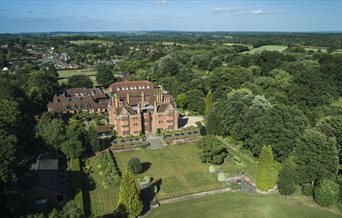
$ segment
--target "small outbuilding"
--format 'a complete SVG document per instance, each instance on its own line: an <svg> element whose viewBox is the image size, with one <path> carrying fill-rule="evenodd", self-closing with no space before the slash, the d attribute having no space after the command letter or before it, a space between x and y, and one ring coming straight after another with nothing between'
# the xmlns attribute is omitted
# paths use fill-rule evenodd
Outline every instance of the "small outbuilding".
<svg viewBox="0 0 342 218"><path fill-rule="evenodd" d="M112 135L112 128L110 126L106 125L99 125L101 126L97 126L96 129L97 135L100 137L107 137Z"/></svg>

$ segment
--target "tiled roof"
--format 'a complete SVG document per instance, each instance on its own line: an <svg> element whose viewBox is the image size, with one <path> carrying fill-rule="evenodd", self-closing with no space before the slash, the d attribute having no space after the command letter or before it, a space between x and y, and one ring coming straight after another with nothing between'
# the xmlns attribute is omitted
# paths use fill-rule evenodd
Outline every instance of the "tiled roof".
<svg viewBox="0 0 342 218"><path fill-rule="evenodd" d="M110 85L110 89L115 93L119 93L136 92L136 91L138 92L150 90L154 90L155 88L154 84L149 81L145 80L142 80L138 81L130 81L116 82Z"/></svg>
<svg viewBox="0 0 342 218"><path fill-rule="evenodd" d="M112 130L109 126L105 125L101 125L96 127L96 132L98 133L102 133L111 132Z"/></svg>
<svg viewBox="0 0 342 218"><path fill-rule="evenodd" d="M106 96L101 89L94 88L92 89L78 88L76 89L70 89L61 94L56 94L54 97L52 102L49 102L48 106L51 111L61 112L66 111L70 111L88 109L96 109L100 108L105 109L108 107L108 101L106 98Z"/></svg>

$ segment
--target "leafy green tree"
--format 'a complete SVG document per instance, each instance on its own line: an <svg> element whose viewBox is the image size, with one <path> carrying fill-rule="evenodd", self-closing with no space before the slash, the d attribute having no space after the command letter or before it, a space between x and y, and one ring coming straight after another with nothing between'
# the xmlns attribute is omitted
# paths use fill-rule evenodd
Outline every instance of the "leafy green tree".
<svg viewBox="0 0 342 218"><path fill-rule="evenodd" d="M244 127L247 127L240 133L246 133L245 138L246 142L244 146L250 149L255 156L260 152L262 143L268 144L272 144L272 149L277 160L280 161L284 160L291 153L293 149L295 144L295 140L303 133L309 122L303 113L299 110L293 107L282 105L275 105L271 107L255 119L245 119L245 123Z"/></svg>
<svg viewBox="0 0 342 218"><path fill-rule="evenodd" d="M319 130L327 136L330 137L335 137L339 150L339 155L340 163L342 163L342 116L328 116L330 117L326 117L318 121L318 122L316 125Z"/></svg>
<svg viewBox="0 0 342 218"><path fill-rule="evenodd" d="M279 172L277 186L278 184L278 189L280 193L280 194L288 196L294 193L296 189L296 178L295 163L290 159L286 159L283 164L282 167Z"/></svg>
<svg viewBox="0 0 342 218"><path fill-rule="evenodd" d="M181 108L186 108L187 106L187 97L185 93L182 93L178 95L176 99L177 105Z"/></svg>
<svg viewBox="0 0 342 218"><path fill-rule="evenodd" d="M93 86L93 82L92 81L88 76L84 75L73 75L68 79L67 86L73 88L79 88L84 87L89 88Z"/></svg>
<svg viewBox="0 0 342 218"><path fill-rule="evenodd" d="M317 130L313 129L306 130L302 137L298 141L294 150L294 161L296 164L296 172L299 184L312 183L317 180L325 178L328 179L333 179L336 177L338 170L338 151L336 145L336 141L332 138L327 137L322 133Z"/></svg>
<svg viewBox="0 0 342 218"><path fill-rule="evenodd" d="M315 189L314 198L317 203L324 207L330 206L337 202L337 201L339 194L339 185L333 181L326 179L321 180L318 185Z"/></svg>
<svg viewBox="0 0 342 218"><path fill-rule="evenodd" d="M204 95L200 90L196 89L192 89L186 92L187 100L187 108L192 111L195 111L201 114L205 113L204 112L205 107L204 96Z"/></svg>
<svg viewBox="0 0 342 218"><path fill-rule="evenodd" d="M73 139L68 139L61 144L60 148L63 153L67 156L72 159L79 158L80 156L85 150L84 146L83 146L81 141Z"/></svg>
<svg viewBox="0 0 342 218"><path fill-rule="evenodd" d="M70 202L69 200L63 208L62 212L61 217L66 218L81 218L85 217L84 213L77 205L74 200L71 200Z"/></svg>
<svg viewBox="0 0 342 218"><path fill-rule="evenodd" d="M63 142L65 141L66 137L65 138L66 133L66 129L65 125L63 121L59 119L51 119L50 115L45 115L47 116L42 116L41 120L38 123L38 130L37 134L41 137L46 145L53 149L58 150Z"/></svg>
<svg viewBox="0 0 342 218"><path fill-rule="evenodd" d="M90 126L92 127L89 127L88 134L88 138L90 146L93 152L97 152L101 150L101 147L99 139L97 135L97 133L94 127Z"/></svg>
<svg viewBox="0 0 342 218"><path fill-rule="evenodd" d="M213 104L212 93L210 89L206 96L205 101L205 118L207 121L208 116Z"/></svg>
<svg viewBox="0 0 342 218"><path fill-rule="evenodd" d="M29 75L28 79L24 87L24 89L28 97L35 103L38 108L38 111L43 111L46 107L47 103L51 100L53 96L57 91L59 87L59 84L56 77L46 73L36 72L29 74Z"/></svg>
<svg viewBox="0 0 342 218"><path fill-rule="evenodd" d="M215 136L211 135L202 138L197 144L197 145L200 149L200 158L203 163L221 164L224 162L224 158L228 155L227 149L223 147L222 146L222 142L218 140Z"/></svg>
<svg viewBox="0 0 342 218"><path fill-rule="evenodd" d="M17 181L16 168L16 162L17 142L17 138L13 135L2 129L0 129L0 153L1 157L0 166L0 210L2 211L2 215L6 216L14 213L15 208L13 200L17 191L17 187L16 185Z"/></svg>
<svg viewBox="0 0 342 218"><path fill-rule="evenodd" d="M121 212L128 215L128 217L132 217L131 218L139 216L141 214L143 206L141 200L140 200L138 191L135 183L134 176L130 171L124 171L122 175L122 178L120 186L119 195L118 207Z"/></svg>
<svg viewBox="0 0 342 218"><path fill-rule="evenodd" d="M96 79L97 83L103 86L107 87L111 84L116 81L116 80L112 71L113 66L104 64L100 64L96 66L96 72L97 70Z"/></svg>
<svg viewBox="0 0 342 218"><path fill-rule="evenodd" d="M275 184L275 178L273 164L274 161L272 151L272 147L268 145L267 146L263 146L263 147L260 154L259 159L257 170L256 182L256 186L262 191L265 191L273 188Z"/></svg>
<svg viewBox="0 0 342 218"><path fill-rule="evenodd" d="M134 174L138 174L142 172L142 167L140 159L136 157L131 158L128 162L128 170Z"/></svg>

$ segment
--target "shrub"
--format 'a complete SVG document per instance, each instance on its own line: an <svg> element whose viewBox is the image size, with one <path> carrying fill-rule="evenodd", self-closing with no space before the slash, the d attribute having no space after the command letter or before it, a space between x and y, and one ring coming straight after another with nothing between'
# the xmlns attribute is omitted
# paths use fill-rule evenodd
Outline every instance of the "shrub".
<svg viewBox="0 0 342 218"><path fill-rule="evenodd" d="M239 190L240 189L240 185L236 183L233 184L229 187L233 190Z"/></svg>
<svg viewBox="0 0 342 218"><path fill-rule="evenodd" d="M303 195L307 196L311 196L313 195L313 191L314 187L310 184L304 184L302 187L302 191Z"/></svg>
<svg viewBox="0 0 342 218"><path fill-rule="evenodd" d="M315 189L314 196L315 201L320 205L324 207L330 206L336 202L338 198L339 192L339 185L333 181L327 179L323 179Z"/></svg>
<svg viewBox="0 0 342 218"><path fill-rule="evenodd" d="M161 134L161 129L159 128L157 128L156 133L158 136Z"/></svg>
<svg viewBox="0 0 342 218"><path fill-rule="evenodd" d="M222 172L220 173L219 173L217 178L219 182L221 182L225 181L226 178L224 173Z"/></svg>
<svg viewBox="0 0 342 218"><path fill-rule="evenodd" d="M151 181L151 177L147 176L145 176L144 179L145 182L150 183Z"/></svg>
<svg viewBox="0 0 342 218"><path fill-rule="evenodd" d="M212 173L216 172L215 166L214 165L210 165L209 168L209 172Z"/></svg>
<svg viewBox="0 0 342 218"><path fill-rule="evenodd" d="M141 163L139 158L135 157L134 157L130 159L128 163L128 170L135 174L138 174L142 172L142 168Z"/></svg>

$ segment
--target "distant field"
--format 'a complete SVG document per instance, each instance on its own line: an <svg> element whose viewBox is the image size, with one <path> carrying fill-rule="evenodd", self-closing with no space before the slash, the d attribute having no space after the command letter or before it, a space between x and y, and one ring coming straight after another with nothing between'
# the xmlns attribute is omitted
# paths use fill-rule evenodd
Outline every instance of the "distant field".
<svg viewBox="0 0 342 218"><path fill-rule="evenodd" d="M169 204L163 205L160 208L154 209L146 216L149 218L160 217L167 218L180 217L209 218L213 217L217 218L230 217L270 218L283 218L287 217L296 218L333 218L341 217L341 213L337 211L330 211L314 206L307 206L295 199L286 199L285 197L278 194L266 195L261 195L238 193L223 193L197 199L187 200Z"/></svg>
<svg viewBox="0 0 342 218"><path fill-rule="evenodd" d="M88 44L86 43L91 44L108 44L113 42L106 40L101 40L97 39L95 40L80 40L70 41L70 43L81 45L79 44Z"/></svg>
<svg viewBox="0 0 342 218"><path fill-rule="evenodd" d="M59 77L58 78L58 81L61 85L64 81L65 84L67 82L68 78L74 75L84 75L89 76L89 78L93 81L94 85L97 85L96 80L96 71L91 71L73 70L62 70L58 71L58 73Z"/></svg>
<svg viewBox="0 0 342 218"><path fill-rule="evenodd" d="M147 171L137 177L152 176L154 181L161 179L161 188L157 196L158 199L163 199L175 196L192 193L204 191L212 189L221 188L226 184L218 182L216 176L208 172L208 164L201 163L199 157L199 150L193 142L188 144L176 145L166 147L166 148L154 150L141 150L129 152L116 153L115 155L120 169L122 170L126 169L128 160L133 157L138 157L143 162L150 163L151 165Z"/></svg>
<svg viewBox="0 0 342 218"><path fill-rule="evenodd" d="M253 48L249 51L243 52L244 53L259 53L263 51L276 51L280 52L284 51L284 50L289 47L282 45L265 45L257 48Z"/></svg>

